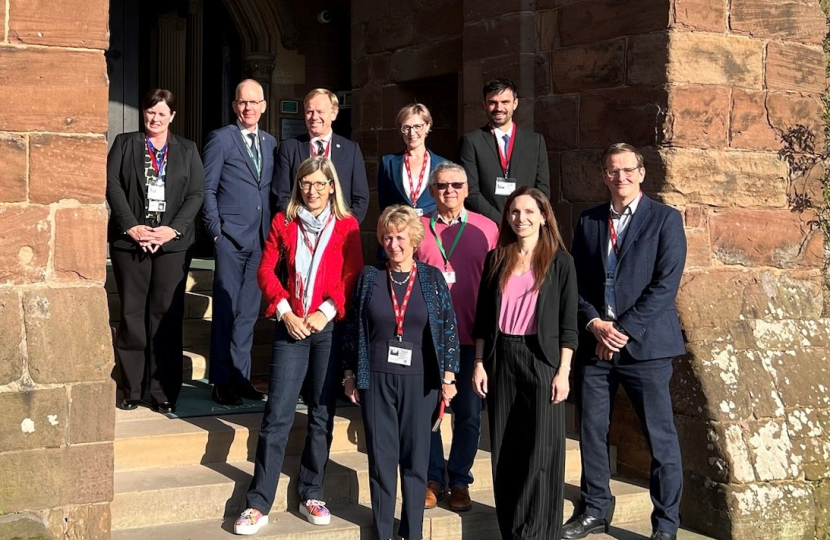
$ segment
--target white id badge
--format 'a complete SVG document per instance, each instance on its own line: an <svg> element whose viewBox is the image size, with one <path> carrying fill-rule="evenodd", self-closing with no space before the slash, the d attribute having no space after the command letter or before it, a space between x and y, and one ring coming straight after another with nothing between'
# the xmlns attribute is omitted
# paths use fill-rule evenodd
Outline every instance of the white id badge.
<svg viewBox="0 0 830 540"><path fill-rule="evenodd" d="M387 362L404 366L410 366L412 362L412 355L413 343L405 342L394 340L390 340L388 343L388 347Z"/></svg>
<svg viewBox="0 0 830 540"><path fill-rule="evenodd" d="M148 199L160 201L164 201L165 197L165 189L163 185L154 185L150 184L148 187Z"/></svg>
<svg viewBox="0 0 830 540"><path fill-rule="evenodd" d="M456 272L454 271L443 271L442 273L447 283L448 284L452 284L456 283Z"/></svg>
<svg viewBox="0 0 830 540"><path fill-rule="evenodd" d="M164 212L166 209L166 202L162 200L148 200L148 211L153 212Z"/></svg>
<svg viewBox="0 0 830 540"><path fill-rule="evenodd" d="M516 179L512 178L501 177L497 177L496 180L495 194L497 195L506 196L510 195L516 188Z"/></svg>
<svg viewBox="0 0 830 540"><path fill-rule="evenodd" d="M414 208L415 211L418 216L421 217L423 216L424 212L422 208Z"/></svg>

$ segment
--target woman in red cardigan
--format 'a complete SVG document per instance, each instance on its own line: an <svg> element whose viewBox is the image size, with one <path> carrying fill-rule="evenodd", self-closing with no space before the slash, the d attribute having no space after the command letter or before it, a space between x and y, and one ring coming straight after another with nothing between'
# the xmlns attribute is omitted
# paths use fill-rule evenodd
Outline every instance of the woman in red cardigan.
<svg viewBox="0 0 830 540"><path fill-rule="evenodd" d="M308 433L301 461L298 487L300 503L299 510L313 525L328 525L331 518L323 500L323 476L328 457L336 398L340 391L340 363L331 354L333 321L342 319L363 263L358 222L350 213L343 199L337 175L331 161L323 156L306 159L300 166L287 209L274 217L258 271L258 281L268 305L265 315L277 317L270 371L269 395L258 440L253 479L247 495L247 507L235 524L234 533L245 535L255 534L268 520L284 458L289 432L293 424L297 400L305 382L305 401L308 406ZM281 257L285 257L288 281L283 284L275 272Z"/></svg>

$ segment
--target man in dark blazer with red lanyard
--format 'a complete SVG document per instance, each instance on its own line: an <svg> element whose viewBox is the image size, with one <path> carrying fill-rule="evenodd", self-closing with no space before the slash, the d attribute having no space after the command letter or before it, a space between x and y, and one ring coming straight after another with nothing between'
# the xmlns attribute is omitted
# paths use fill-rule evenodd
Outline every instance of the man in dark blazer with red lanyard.
<svg viewBox="0 0 830 540"><path fill-rule="evenodd" d="M510 79L498 78L486 83L483 88L484 108L489 120L488 124L461 137L459 148L460 161L467 174L469 193L465 204L468 209L484 215L499 225L506 197L520 186L528 186L537 188L550 197L550 184L547 150L543 137L528 128L519 129L513 120L513 114L519 103L516 86Z"/></svg>
<svg viewBox="0 0 830 540"><path fill-rule="evenodd" d="M361 224L367 213L369 204L369 189L363 157L358 144L334 133L332 129L332 122L336 119L339 109L339 103L336 95L329 90L318 88L309 92L304 99L305 120L308 133L297 138L282 141L278 150L275 177L272 189L275 205L274 213L285 210L288 203L300 164L311 156L324 155L332 160L337 173L343 197L354 216Z"/></svg>
<svg viewBox="0 0 830 540"><path fill-rule="evenodd" d="M620 142L608 148L603 155L603 179L611 194L611 202L583 212L576 227L572 249L578 281L580 338L577 360L577 380L581 382L580 422L582 469L581 491L583 511L563 527L562 538L572 539L607 531L613 516L614 500L609 489L610 472L607 440L614 397L621 384L640 420L652 454L650 491L654 508L652 514L652 540L675 540L679 524L679 508L682 491L683 473L679 444L674 422L669 384L672 374L672 357L686 353L675 302L685 262L686 240L681 216L678 211L648 198L641 191L645 170L642 156L636 148Z"/></svg>
<svg viewBox="0 0 830 540"><path fill-rule="evenodd" d="M221 405L242 405L242 398L264 400L266 395L251 386L251 354L254 326L259 315L261 296L256 277L264 243L270 227L270 211L269 196L274 167L275 138L258 128L258 122L266 107L262 85L251 79L241 82L237 87L233 106L237 116L237 122L210 133L204 149L205 180L204 224L215 244L215 264L211 331L210 382L214 385L212 398Z"/></svg>

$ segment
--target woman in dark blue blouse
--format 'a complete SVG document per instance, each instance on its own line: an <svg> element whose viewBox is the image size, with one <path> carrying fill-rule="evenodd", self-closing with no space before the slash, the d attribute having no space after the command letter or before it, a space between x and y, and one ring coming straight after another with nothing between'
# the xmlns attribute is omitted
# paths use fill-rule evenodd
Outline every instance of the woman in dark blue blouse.
<svg viewBox="0 0 830 540"><path fill-rule="evenodd" d="M362 407L369 463L371 500L376 531L380 540L392 538L398 467L401 471L402 513L398 534L405 539L422 539L422 526L428 467L431 417L441 397L446 406L456 393L455 376L459 369L459 350L456 320L449 291L442 273L436 268L414 261L414 253L425 232L419 217L411 207L396 205L386 209L378 220L378 237L389 260L363 268L349 311L344 339L344 383L346 395Z"/></svg>

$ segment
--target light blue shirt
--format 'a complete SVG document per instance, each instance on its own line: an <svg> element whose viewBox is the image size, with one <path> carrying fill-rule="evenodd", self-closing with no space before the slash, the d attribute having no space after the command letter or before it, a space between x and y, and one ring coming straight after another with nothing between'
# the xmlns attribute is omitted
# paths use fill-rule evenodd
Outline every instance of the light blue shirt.
<svg viewBox="0 0 830 540"><path fill-rule="evenodd" d="M605 285L605 306L606 316L608 320L616 320L617 316L616 303L615 280L617 261L617 255L613 247L609 227L609 235L607 249L606 274ZM641 194L620 213L615 212L613 208L613 204L608 205L612 221L617 234L617 245L619 249L623 245L627 231L629 225L642 197Z"/></svg>

